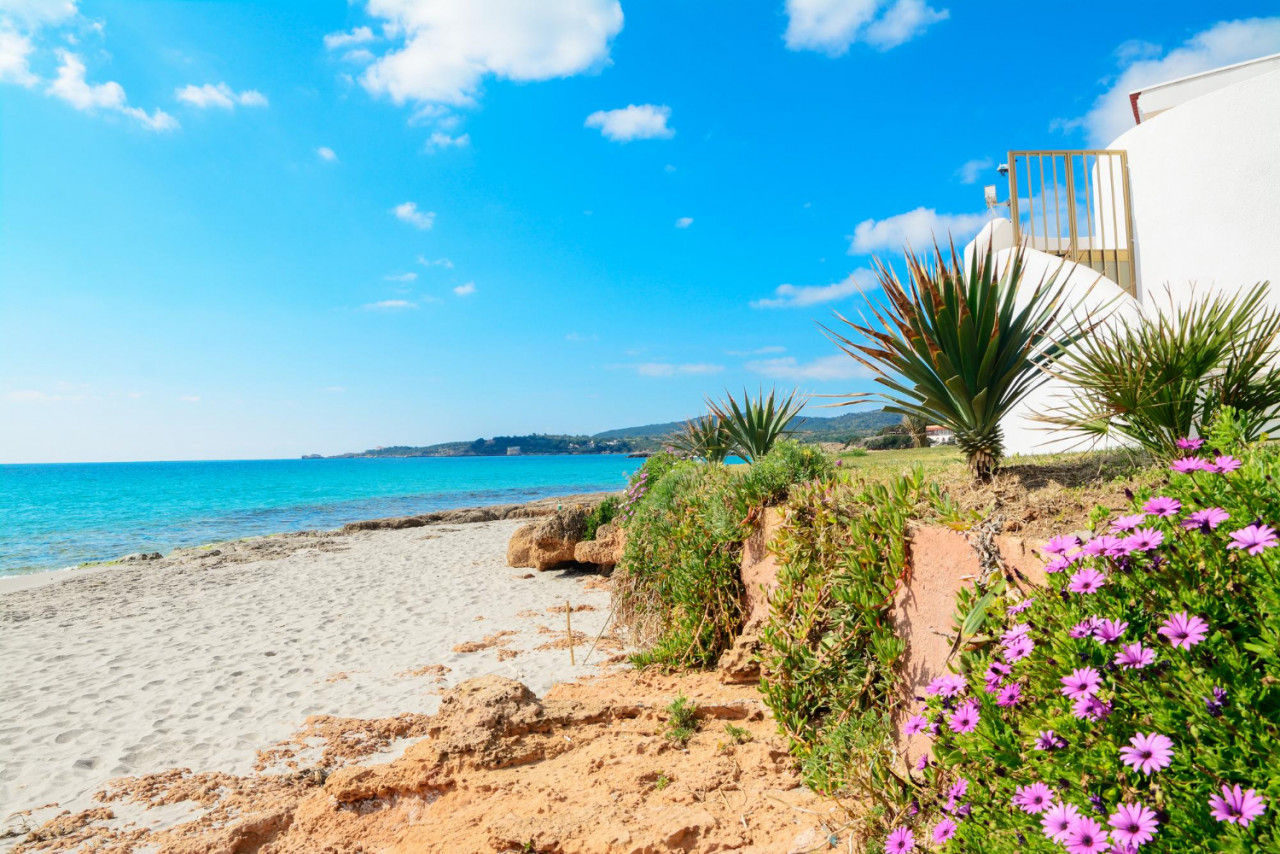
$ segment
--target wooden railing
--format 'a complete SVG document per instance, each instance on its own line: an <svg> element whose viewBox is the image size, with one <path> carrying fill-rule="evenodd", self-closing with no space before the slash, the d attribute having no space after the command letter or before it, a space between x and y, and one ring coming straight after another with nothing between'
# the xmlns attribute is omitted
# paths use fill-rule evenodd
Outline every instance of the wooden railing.
<svg viewBox="0 0 1280 854"><path fill-rule="evenodd" d="M1127 155L1123 150L1068 150L1060 151L1009 151L1008 168L1010 216L1018 243L1090 267L1120 285L1128 294L1136 296L1137 286Z"/></svg>

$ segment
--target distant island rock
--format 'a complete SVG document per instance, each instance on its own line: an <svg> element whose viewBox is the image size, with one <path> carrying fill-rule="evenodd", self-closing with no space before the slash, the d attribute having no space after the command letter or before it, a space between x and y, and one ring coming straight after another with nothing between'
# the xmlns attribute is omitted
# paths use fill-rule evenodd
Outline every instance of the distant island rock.
<svg viewBox="0 0 1280 854"><path fill-rule="evenodd" d="M589 455L600 454L647 455L661 449L667 438L678 431L684 422L666 422L607 431L592 435L531 434L518 436L503 436L422 446L388 446L328 456L313 454L303 455L302 459L320 459L507 456L544 455ZM877 410L848 413L833 417L797 417L790 426L799 440L809 442L847 442L863 438L900 423L900 416Z"/></svg>

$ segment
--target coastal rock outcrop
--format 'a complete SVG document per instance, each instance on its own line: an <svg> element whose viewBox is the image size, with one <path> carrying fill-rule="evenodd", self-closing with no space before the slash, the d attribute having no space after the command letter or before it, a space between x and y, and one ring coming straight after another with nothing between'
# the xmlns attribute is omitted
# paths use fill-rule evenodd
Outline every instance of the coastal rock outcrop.
<svg viewBox="0 0 1280 854"><path fill-rule="evenodd" d="M562 507L542 520L519 528L513 535L508 547L508 564L513 567L530 567L543 571L558 565L575 561L575 549L585 535L587 519L591 508L581 505Z"/></svg>
<svg viewBox="0 0 1280 854"><path fill-rule="evenodd" d="M617 526L606 524L599 527L593 540L579 542L575 547L574 558L577 562L609 567L617 564L621 558L625 543L625 531Z"/></svg>

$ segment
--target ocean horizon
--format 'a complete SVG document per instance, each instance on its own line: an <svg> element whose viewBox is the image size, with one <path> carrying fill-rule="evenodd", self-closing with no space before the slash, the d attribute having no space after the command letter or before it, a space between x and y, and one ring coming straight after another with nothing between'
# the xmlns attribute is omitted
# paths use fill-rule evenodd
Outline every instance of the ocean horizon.
<svg viewBox="0 0 1280 854"><path fill-rule="evenodd" d="M352 521L485 505L521 502L560 495L624 489L627 476L643 462L624 455L379 458L0 464L0 577L63 569L140 552L159 552L246 537L305 530L335 528Z"/></svg>

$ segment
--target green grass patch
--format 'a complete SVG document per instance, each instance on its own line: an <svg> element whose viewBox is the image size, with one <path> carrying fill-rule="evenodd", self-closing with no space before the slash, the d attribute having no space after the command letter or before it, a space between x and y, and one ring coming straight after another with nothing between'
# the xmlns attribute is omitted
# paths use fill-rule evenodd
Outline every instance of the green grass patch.
<svg viewBox="0 0 1280 854"><path fill-rule="evenodd" d="M690 701L683 695L678 695L666 708L668 717L664 725L664 736L675 745L684 748L699 729L696 704Z"/></svg>

